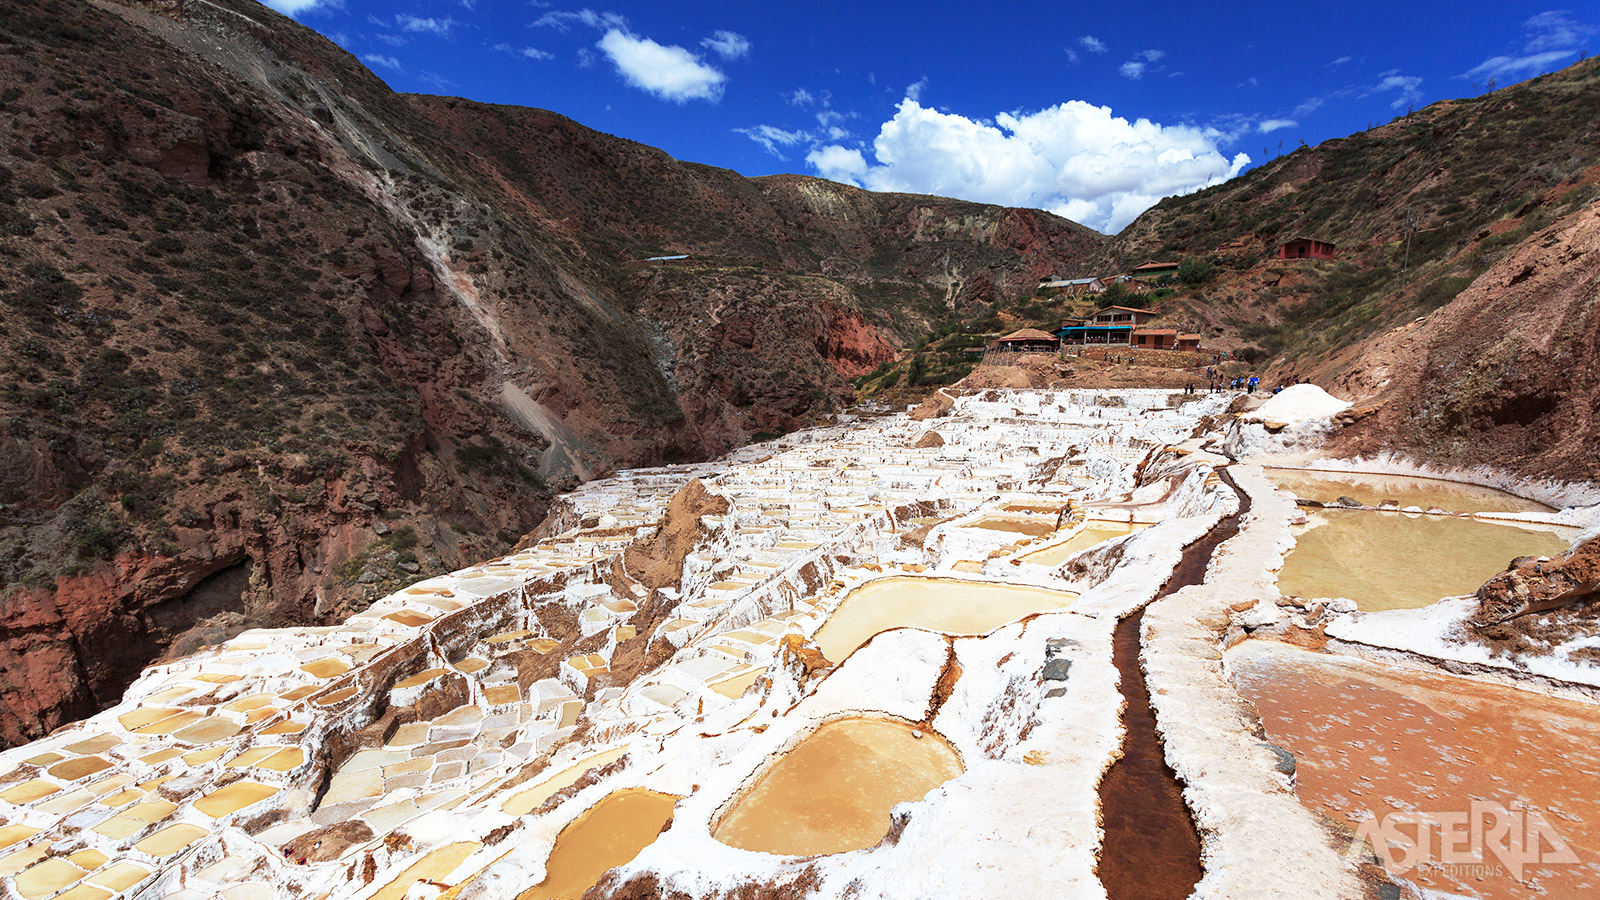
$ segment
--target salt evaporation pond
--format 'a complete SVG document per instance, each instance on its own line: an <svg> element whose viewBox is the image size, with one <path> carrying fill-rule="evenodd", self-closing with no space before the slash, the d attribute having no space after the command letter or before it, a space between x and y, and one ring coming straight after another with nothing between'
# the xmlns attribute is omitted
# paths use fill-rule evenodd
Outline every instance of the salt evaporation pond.
<svg viewBox="0 0 1600 900"><path fill-rule="evenodd" d="M1567 551L1569 542L1556 532L1481 521L1469 518L1354 510L1317 510L1286 560L1278 581L1281 594L1305 598L1350 598L1366 611L1424 607L1444 597L1471 593L1492 576L1504 570L1511 559L1523 555L1556 555Z"/></svg>
<svg viewBox="0 0 1600 900"><path fill-rule="evenodd" d="M840 662L879 632L901 627L914 627L954 634L984 634L999 626L1037 612L1065 609L1077 598L1074 594L1021 586L942 579L897 577L875 580L851 592L814 637L823 654L829 661Z"/></svg>
<svg viewBox="0 0 1600 900"><path fill-rule="evenodd" d="M1490 846L1484 845L1481 862L1447 860L1435 827L1425 864L1402 875L1430 890L1486 900L1522 900L1529 897L1572 898L1600 896L1600 742L1600 706L1424 670L1314 652L1271 641L1249 640L1228 651L1227 663L1239 692L1256 706L1269 739L1291 751L1297 759L1297 791L1304 804L1354 828L1365 819L1386 817L1406 838L1415 838L1420 814L1470 815L1473 801L1498 804L1513 810L1537 810L1580 860L1576 863L1527 864L1520 882ZM1456 851L1471 853L1470 841Z"/></svg>
<svg viewBox="0 0 1600 900"><path fill-rule="evenodd" d="M671 819L678 796L641 789L625 789L608 795L564 829L559 835L546 865L547 876L543 882L519 895L518 900L577 900L609 870L631 861L656 838Z"/></svg>
<svg viewBox="0 0 1600 900"><path fill-rule="evenodd" d="M1130 534L1142 529L1147 526L1122 523L1093 521L1087 524L1083 529L1061 544L1024 556L1023 561L1032 564L1054 567L1080 552L1103 542Z"/></svg>
<svg viewBox="0 0 1600 900"><path fill-rule="evenodd" d="M734 804L713 830L713 838L732 847L782 855L809 856L856 850L876 845L889 830L891 809L900 802L921 800L927 793L963 771L959 755L939 736L890 719L854 718L825 723L772 765Z"/></svg>
<svg viewBox="0 0 1600 900"><path fill-rule="evenodd" d="M1346 496L1374 508L1386 500L1393 500L1402 508L1414 506L1424 509L1435 507L1461 513L1552 511L1546 505L1495 489L1472 484L1422 477L1325 471L1268 468L1264 471L1277 488L1287 490L1303 499L1332 503Z"/></svg>

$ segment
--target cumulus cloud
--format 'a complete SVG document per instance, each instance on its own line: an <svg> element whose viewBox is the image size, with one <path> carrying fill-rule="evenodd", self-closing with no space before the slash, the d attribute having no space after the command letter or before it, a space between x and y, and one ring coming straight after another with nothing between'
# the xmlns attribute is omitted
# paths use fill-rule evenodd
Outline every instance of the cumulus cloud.
<svg viewBox="0 0 1600 900"><path fill-rule="evenodd" d="M1258 123L1257 128L1259 132L1264 134L1283 129L1297 127L1299 122L1291 119L1269 119Z"/></svg>
<svg viewBox="0 0 1600 900"><path fill-rule="evenodd" d="M370 65L384 68L398 72L403 71L401 63L393 56L389 56L377 54L365 54L361 58Z"/></svg>
<svg viewBox="0 0 1600 900"><path fill-rule="evenodd" d="M809 91L804 88L800 88L785 97L786 102L792 106L812 105L815 101L815 97Z"/></svg>
<svg viewBox="0 0 1600 900"><path fill-rule="evenodd" d="M597 45L629 84L665 99L680 103L693 99L719 100L723 93L726 77L722 72L702 62L694 53L680 46L660 44L648 38L637 37L620 29L614 28L607 31Z"/></svg>
<svg viewBox="0 0 1600 900"><path fill-rule="evenodd" d="M709 49L725 60L733 60L749 56L752 45L749 40L740 34L725 30L717 30L712 36L702 40L701 45Z"/></svg>
<svg viewBox="0 0 1600 900"><path fill-rule="evenodd" d="M1091 35L1086 35L1079 38L1078 43L1087 50L1094 53L1106 53L1108 49L1107 45L1103 41Z"/></svg>
<svg viewBox="0 0 1600 900"><path fill-rule="evenodd" d="M1132 80L1138 80L1142 78L1147 67L1147 63L1140 61L1133 60L1123 63L1119 70L1121 75Z"/></svg>
<svg viewBox="0 0 1600 900"><path fill-rule="evenodd" d="M823 177L830 180L860 186L869 174L869 168L864 156L860 150L836 145L814 148L806 157L806 161Z"/></svg>
<svg viewBox="0 0 1600 900"><path fill-rule="evenodd" d="M452 29L459 23L451 18L420 17L408 14L400 14L395 17L397 25L403 30L408 32L433 34L440 36L448 36Z"/></svg>
<svg viewBox="0 0 1600 900"><path fill-rule="evenodd" d="M909 96L901 102L894 117L883 124L872 146L873 163L861 149L835 144L814 148L806 160L821 176L876 190L937 194L1013 206L1041 207L1106 232L1118 231L1161 198L1216 184L1237 174L1251 161L1245 153L1230 159L1218 149L1219 133L1190 126L1165 126L1142 119L1131 122L1113 115L1111 109L1075 100L1031 113L1002 113L989 123L924 107Z"/></svg>
<svg viewBox="0 0 1600 900"><path fill-rule="evenodd" d="M1499 55L1492 57L1457 77L1464 79L1479 80L1531 76L1557 67L1578 53L1589 38L1600 32L1595 26L1573 20L1565 11L1547 11L1532 16L1523 23L1524 40L1521 53L1516 55Z"/></svg>

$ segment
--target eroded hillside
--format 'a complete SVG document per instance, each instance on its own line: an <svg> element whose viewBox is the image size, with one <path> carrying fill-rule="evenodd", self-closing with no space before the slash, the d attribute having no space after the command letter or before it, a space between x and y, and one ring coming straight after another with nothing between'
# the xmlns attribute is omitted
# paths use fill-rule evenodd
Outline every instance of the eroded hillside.
<svg viewBox="0 0 1600 900"><path fill-rule="evenodd" d="M1099 245L1099 235L1045 214L921 197L873 195L804 178L746 179L591 131L550 113L395 94L346 52L289 20L246 0L67 3L21 0L0 21L0 97L9 126L0 144L0 339L5 346L0 404L0 515L0 737L21 740L112 702L149 659L265 624L324 621L347 614L406 580L494 555L540 521L553 490L623 465L708 457L761 432L788 431L849 399L848 378L875 367L954 308L1016 291ZM645 256L690 254L673 268L642 266Z"/></svg>

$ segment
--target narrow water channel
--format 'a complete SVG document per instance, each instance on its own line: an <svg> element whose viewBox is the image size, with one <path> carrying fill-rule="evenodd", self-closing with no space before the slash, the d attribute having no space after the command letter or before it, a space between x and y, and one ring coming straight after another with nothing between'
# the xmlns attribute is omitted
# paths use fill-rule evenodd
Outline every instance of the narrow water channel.
<svg viewBox="0 0 1600 900"><path fill-rule="evenodd" d="M1098 872L1110 900L1185 900L1202 877L1199 837L1175 772L1166 764L1146 681L1140 663L1140 633L1144 608L1120 621L1113 636L1113 660L1120 674L1120 689L1125 699L1123 755L1107 773L1100 786L1104 836ZM1201 583L1215 548L1239 532L1241 519L1251 507L1248 495L1238 491L1225 470L1217 472L1240 496L1240 512L1223 519L1205 536L1184 549L1182 559L1155 599L1167 596L1184 587Z"/></svg>

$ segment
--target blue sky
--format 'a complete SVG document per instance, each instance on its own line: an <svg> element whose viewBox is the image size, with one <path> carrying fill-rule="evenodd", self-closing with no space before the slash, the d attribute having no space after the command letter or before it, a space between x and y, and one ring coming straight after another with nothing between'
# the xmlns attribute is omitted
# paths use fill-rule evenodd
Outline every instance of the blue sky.
<svg viewBox="0 0 1600 900"><path fill-rule="evenodd" d="M646 4L623 2L587 6L523 0L269 0L268 4L338 41L396 89L552 109L596 129L662 148L677 158L730 168L747 175L800 171L881 190L905 190L1047 209L1112 233L1161 197L1213 184L1299 145L1353 133L1441 99L1470 95L1563 67L1600 48L1600 9L1590 0L1569 6L1486 0L1429 3L1020 3L986 7L970 3Z"/></svg>

